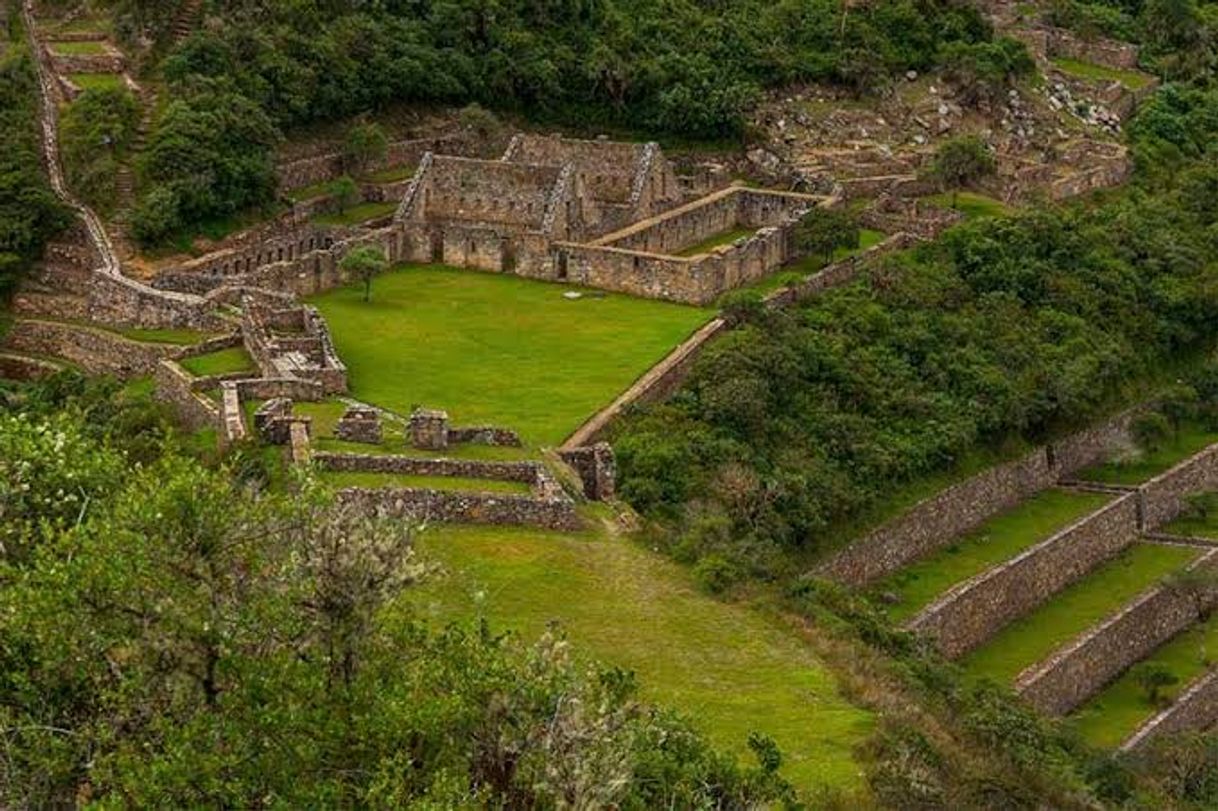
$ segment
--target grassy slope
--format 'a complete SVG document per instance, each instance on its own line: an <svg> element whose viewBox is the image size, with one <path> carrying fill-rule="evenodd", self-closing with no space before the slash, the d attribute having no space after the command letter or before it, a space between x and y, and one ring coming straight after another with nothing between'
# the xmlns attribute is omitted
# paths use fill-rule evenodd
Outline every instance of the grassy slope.
<svg viewBox="0 0 1218 811"><path fill-rule="evenodd" d="M340 354L349 367L352 396L407 414L415 404L447 409L455 425L495 424L518 431L528 445L556 445L711 317L708 310L611 294L570 301L562 295L573 288L495 274L430 267L415 267L390 273L374 281L372 300L364 304L361 290L354 285L313 299L327 319Z"/></svg>
<svg viewBox="0 0 1218 811"><path fill-rule="evenodd" d="M1135 70L1126 70L1110 68L1102 65L1061 57L1054 57L1051 62L1064 73L1084 79L1103 81L1116 81L1135 91L1146 86L1152 81L1153 77Z"/></svg>
<svg viewBox="0 0 1218 811"><path fill-rule="evenodd" d="M1195 425L1185 425L1158 450L1147 452L1140 452L1133 458L1115 461L1083 471L1077 475L1079 479L1115 484L1135 485L1140 484L1167 470L1213 443L1218 442L1218 432Z"/></svg>
<svg viewBox="0 0 1218 811"><path fill-rule="evenodd" d="M442 526L425 533L420 544L426 555L443 563L447 573L413 592L423 613L440 621L485 616L495 629L509 628L533 637L557 619L579 651L637 672L646 698L684 712L715 741L743 755L749 731L759 730L771 735L785 752L784 774L804 789L823 782L847 790L860 788L863 779L851 752L872 728L871 716L842 699L830 674L796 636L746 607L722 603L699 593L682 567L628 541L611 539L602 534L566 535L523 529Z"/></svg>
<svg viewBox="0 0 1218 811"><path fill-rule="evenodd" d="M965 658L962 663L971 674L1009 683L1025 668L1045 658L1062 645L1118 609L1171 572L1182 567L1197 556L1197 549L1136 544L1115 559L1060 593L1046 604L1008 626L988 643Z"/></svg>
<svg viewBox="0 0 1218 811"><path fill-rule="evenodd" d="M356 225L391 214L396 210L398 203L392 202L380 202L362 203L352 206L344 211L339 213L321 215L314 217L314 221L321 225Z"/></svg>
<svg viewBox="0 0 1218 811"><path fill-rule="evenodd" d="M1008 215L1012 210L999 200L974 192L960 191L957 196L956 207L966 218L996 217ZM953 196L951 191L923 198L928 202L946 208L951 208Z"/></svg>
<svg viewBox="0 0 1218 811"><path fill-rule="evenodd" d="M906 620L949 588L1015 555L1101 506L1109 500L1109 496L1048 489L1013 509L994 518L941 552L904 569L876 586L875 593L894 594L902 599L890 609L890 616L896 621Z"/></svg>

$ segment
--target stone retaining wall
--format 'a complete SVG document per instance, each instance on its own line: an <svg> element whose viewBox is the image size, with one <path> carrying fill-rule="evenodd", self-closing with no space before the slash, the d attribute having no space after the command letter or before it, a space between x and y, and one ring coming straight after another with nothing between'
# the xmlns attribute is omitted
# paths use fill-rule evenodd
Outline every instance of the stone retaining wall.
<svg viewBox="0 0 1218 811"><path fill-rule="evenodd" d="M829 289L849 284L865 269L871 266L879 258L887 254L907 249L918 243L920 239L910 234L902 232L892 235L858 254L825 266L822 270L795 284L769 294L766 298L766 305L773 307L786 307L820 294Z"/></svg>
<svg viewBox="0 0 1218 811"><path fill-rule="evenodd" d="M1124 671L1200 620L1199 608L1212 608L1216 595L1192 595L1162 584L1146 591L1115 614L1091 629L1046 660L1026 669L1016 680L1015 689L1038 710L1048 715L1064 715L1081 705ZM1218 548L1206 553L1189 568L1214 567L1218 564Z"/></svg>
<svg viewBox="0 0 1218 811"><path fill-rule="evenodd" d="M219 434L223 434L223 422L220 408L218 404L193 390L194 378L184 369L173 360L163 360L154 368L155 398L172 406L187 429L192 430L215 429Z"/></svg>
<svg viewBox="0 0 1218 811"><path fill-rule="evenodd" d="M1141 498L1142 522L1144 531L1153 531L1176 518L1184 508L1184 498L1191 494L1218 489L1218 443L1205 449L1142 485L1138 490Z"/></svg>
<svg viewBox="0 0 1218 811"><path fill-rule="evenodd" d="M279 164L276 168L279 187L284 190L299 188L333 180L346 173L341 152L332 151L324 154ZM372 171L390 167L417 165L425 153L430 151L439 154L461 154L469 147L465 136L443 136L434 138L411 139L392 142L389 146L385 160L372 167Z"/></svg>
<svg viewBox="0 0 1218 811"><path fill-rule="evenodd" d="M816 573L855 586L864 586L948 545L958 536L975 528L994 516L1079 470L1102 461L1115 445L1128 439L1128 428L1135 409L1130 409L1102 423L1041 447L1018 459L984 471L923 500L896 518L880 526L836 554L818 568Z"/></svg>
<svg viewBox="0 0 1218 811"><path fill-rule="evenodd" d="M1172 705L1154 716L1139 728L1119 749L1123 752L1133 752L1162 737L1188 732L1203 731L1218 724L1218 669L1213 669L1191 683Z"/></svg>
<svg viewBox="0 0 1218 811"><path fill-rule="evenodd" d="M62 358L92 374L112 374L121 379L128 379L152 373L161 360L176 355L180 348L167 344L150 344L133 341L116 334L85 326L38 320L20 320L15 323L3 342L4 346L16 352Z"/></svg>
<svg viewBox="0 0 1218 811"><path fill-rule="evenodd" d="M0 353L0 378L21 381L28 381L39 380L50 376L61 370L61 366L49 361L18 355Z"/></svg>
<svg viewBox="0 0 1218 811"><path fill-rule="evenodd" d="M346 488L336 495L341 502L354 505L361 512L382 517L408 519L423 522L429 521L500 525L526 525L561 531L577 531L583 528L583 523L574 509L574 504L568 499L404 488L369 489L365 488Z"/></svg>
<svg viewBox="0 0 1218 811"><path fill-rule="evenodd" d="M316 452L312 457L321 469L336 472L364 472L422 476L441 476L518 482L534 486L550 479L542 464L527 461L505 462L347 453Z"/></svg>
<svg viewBox="0 0 1218 811"><path fill-rule="evenodd" d="M1009 623L1035 609L1055 594L1114 557L1138 539L1138 495L1131 493L1120 498L1017 556L951 589L908 623L907 628L931 639L941 653L948 658L957 658L981 645Z"/></svg>

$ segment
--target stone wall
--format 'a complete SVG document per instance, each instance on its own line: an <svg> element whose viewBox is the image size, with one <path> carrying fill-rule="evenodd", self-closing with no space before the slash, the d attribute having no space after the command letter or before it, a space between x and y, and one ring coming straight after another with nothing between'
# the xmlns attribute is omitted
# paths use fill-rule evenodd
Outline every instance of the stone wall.
<svg viewBox="0 0 1218 811"><path fill-rule="evenodd" d="M616 492L616 462L612 447L607 443L601 442L591 446L560 450L560 458L573 468L580 477L585 497L595 501L604 501L614 499Z"/></svg>
<svg viewBox="0 0 1218 811"><path fill-rule="evenodd" d="M412 209L409 219L442 222L493 223L519 230L540 230L550 202L552 193L559 181L563 171L560 167L527 165L438 155L434 155L426 172L419 178L421 185L417 192L416 207Z"/></svg>
<svg viewBox="0 0 1218 811"><path fill-rule="evenodd" d="M346 173L341 152L334 149L319 155L282 163L275 168L280 189L287 190L308 186L336 179ZM454 135L433 138L413 139L392 142L389 146L385 160L371 167L371 171L392 167L417 165L428 151L443 154L462 154L468 149L468 143L464 136Z"/></svg>
<svg viewBox="0 0 1218 811"><path fill-rule="evenodd" d="M1212 669L1204 675L1192 682L1171 706L1158 713L1139 728L1120 748L1122 752L1134 752L1157 740L1180 733L1203 731L1218 724L1218 669Z"/></svg>
<svg viewBox="0 0 1218 811"><path fill-rule="evenodd" d="M1025 670L1016 680L1016 690L1039 711L1052 715L1064 715L1082 704L1120 674L1200 619L1199 607L1212 608L1218 595L1195 595L1161 585L1146 591L1116 613L1082 635L1048 659ZM1213 568L1218 564L1218 550L1210 550L1191 566Z"/></svg>
<svg viewBox="0 0 1218 811"><path fill-rule="evenodd" d="M122 74L124 70L124 60L121 53L111 50L98 54L56 53L52 44L48 48L48 53L55 71L59 74L90 73Z"/></svg>
<svg viewBox="0 0 1218 811"><path fill-rule="evenodd" d="M1128 410L1099 424L1038 448L1017 460L983 471L924 500L840 551L817 569L818 574L855 586L862 586L893 573L907 565L952 543L955 538L1063 478L1104 459L1116 445L1128 440L1128 427L1134 410Z"/></svg>
<svg viewBox="0 0 1218 811"><path fill-rule="evenodd" d="M519 482L541 489L550 490L553 479L540 463L527 461L511 462L401 456L392 455L318 452L313 455L314 462L323 470L338 472L366 472L435 477L439 476Z"/></svg>
<svg viewBox="0 0 1218 811"><path fill-rule="evenodd" d="M492 426L475 426L471 427L458 427L448 428L448 444L472 444L505 447L520 447L522 443L518 434L510 429Z"/></svg>
<svg viewBox="0 0 1218 811"><path fill-rule="evenodd" d="M547 499L525 496L399 488L370 489L364 488L346 488L337 493L337 500L355 506L360 512L381 517L405 519L423 522L433 521L471 524L524 525L565 532L582 530L584 525L569 499Z"/></svg>
<svg viewBox="0 0 1218 811"><path fill-rule="evenodd" d="M291 378L248 378L236 381L237 389L242 400L267 400L275 398L284 398L302 402L316 402L324 399L325 393L321 385L316 381Z"/></svg>
<svg viewBox="0 0 1218 811"><path fill-rule="evenodd" d="M1218 443L1209 447L1142 485L1139 489L1144 531L1153 531L1177 517L1183 508L1185 497L1191 494L1218 489Z"/></svg>
<svg viewBox="0 0 1218 811"><path fill-rule="evenodd" d="M1061 57L1123 70L1134 69L1139 65L1139 48L1134 44L1102 38L1084 39L1065 29L1046 27L1044 30L1046 55L1050 57Z"/></svg>
<svg viewBox="0 0 1218 811"><path fill-rule="evenodd" d="M882 256L909 248L918 243L920 239L910 234L902 232L893 235L855 255L827 265L821 270L805 279L765 296L767 305L773 307L786 307L815 296L829 289L849 284L864 270L870 267Z"/></svg>
<svg viewBox="0 0 1218 811"><path fill-rule="evenodd" d="M173 360L164 360L159 363L154 371L155 395L157 399L167 403L175 410L184 426L189 430L215 429L219 434L224 430L220 408L218 404L196 392L193 388L194 378L184 369Z"/></svg>
<svg viewBox="0 0 1218 811"><path fill-rule="evenodd" d="M62 358L92 374L111 374L121 379L128 379L152 373L161 361L177 354L180 348L167 344L152 344L133 341L114 333L92 327L48 321L18 320L3 340L3 346L15 352Z"/></svg>
<svg viewBox="0 0 1218 811"><path fill-rule="evenodd" d="M906 627L930 639L944 656L956 659L981 645L1009 623L1035 609L1061 590L1082 578L1135 542L1138 537L1138 497L1129 493L1011 559L951 589L911 620Z"/></svg>

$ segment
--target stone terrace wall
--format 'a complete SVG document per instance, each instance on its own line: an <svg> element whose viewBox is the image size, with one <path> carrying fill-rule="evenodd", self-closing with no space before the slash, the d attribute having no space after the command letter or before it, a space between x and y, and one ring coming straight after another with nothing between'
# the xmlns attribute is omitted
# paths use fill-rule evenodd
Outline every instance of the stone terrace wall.
<svg viewBox="0 0 1218 811"><path fill-rule="evenodd" d="M932 640L942 654L949 658L957 658L981 645L1009 623L1038 607L1063 588L1075 582L1134 543L1138 537L1138 496L1132 493L1121 497L1071 526L1009 560L950 590L909 622L907 628Z"/></svg>
<svg viewBox="0 0 1218 811"><path fill-rule="evenodd" d="M1157 739L1186 732L1207 730L1218 723L1218 670L1212 670L1190 684L1171 706L1154 716L1141 727L1120 747L1123 752L1137 751Z"/></svg>
<svg viewBox="0 0 1218 811"><path fill-rule="evenodd" d="M1218 488L1218 444L1214 444L1139 487L1141 502L1143 528L1147 531L1153 531L1177 517L1184 506L1183 498L1191 494Z"/></svg>
<svg viewBox="0 0 1218 811"><path fill-rule="evenodd" d="M346 453L315 452L313 458L321 469L338 472L368 472L423 476L442 476L518 482L537 487L544 486L548 489L552 480L541 464L527 461L513 462L504 462Z"/></svg>
<svg viewBox="0 0 1218 811"><path fill-rule="evenodd" d="M193 390L194 378L184 369L173 360L164 360L158 364L154 372L156 398L172 406L185 426L190 430L214 429L223 436L223 421L219 405Z"/></svg>
<svg viewBox="0 0 1218 811"><path fill-rule="evenodd" d="M1104 38L1084 39L1065 29L1048 27L1044 30L1047 55L1051 57L1062 57L1105 66L1116 69L1135 69L1139 61L1139 48L1132 44Z"/></svg>
<svg viewBox="0 0 1218 811"><path fill-rule="evenodd" d="M826 290L849 284L863 271L884 255L907 249L918 243L919 239L911 234L900 232L892 235L858 254L830 264L811 276L795 284L773 292L766 297L767 306L786 307L820 294Z"/></svg>
<svg viewBox="0 0 1218 811"><path fill-rule="evenodd" d="M1016 690L1040 712L1052 715L1064 715L1082 704L1120 674L1200 619L1198 597L1166 586L1157 586L1145 592L1117 613L1091 629L1046 660L1024 671L1016 680ZM1192 567L1214 568L1218 563L1218 549L1204 554ZM1201 598L1212 606L1215 595Z"/></svg>
<svg viewBox="0 0 1218 811"><path fill-rule="evenodd" d="M286 190L308 186L336 179L345 173L342 153L336 150L324 154L279 164L276 169L279 187ZM463 154L469 146L464 136L455 135L432 138L401 140L390 144L384 161L372 167L373 171L381 168L417 165L425 153L430 152L445 154Z"/></svg>
<svg viewBox="0 0 1218 811"><path fill-rule="evenodd" d="M862 586L888 575L949 544L958 536L977 527L993 516L1014 506L1057 481L1104 459L1115 444L1128 439L1129 422L1137 409L1131 409L1092 427L1037 449L1017 460L989 469L931 496L842 550L819 567L816 573L855 586Z"/></svg>
<svg viewBox="0 0 1218 811"><path fill-rule="evenodd" d="M336 495L341 502L354 505L359 511L382 517L424 521L501 525L525 525L560 531L579 531L584 526L569 499L547 499L525 496L399 488L368 489L364 488L346 488Z"/></svg>
<svg viewBox="0 0 1218 811"><path fill-rule="evenodd" d="M554 189L563 173L560 167L527 165L435 155L423 179L421 206L418 210L420 217L429 221L446 221L488 223L506 225L525 230L540 230Z"/></svg>
<svg viewBox="0 0 1218 811"><path fill-rule="evenodd" d="M124 60L121 53L114 51L97 54L64 54L56 53L53 46L48 46L48 52L55 70L59 74L90 73L121 74L124 70Z"/></svg>
<svg viewBox="0 0 1218 811"><path fill-rule="evenodd" d="M4 339L3 345L12 351L63 358L92 374L112 374L121 379L128 379L151 373L163 359L176 355L181 348L166 344L161 345L136 342L119 335L91 327L47 321L21 320L16 322Z"/></svg>

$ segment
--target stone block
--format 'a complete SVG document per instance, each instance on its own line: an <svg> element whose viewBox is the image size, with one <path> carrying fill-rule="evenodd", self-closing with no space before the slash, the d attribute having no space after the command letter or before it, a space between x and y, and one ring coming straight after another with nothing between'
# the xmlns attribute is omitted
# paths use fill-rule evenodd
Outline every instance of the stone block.
<svg viewBox="0 0 1218 811"><path fill-rule="evenodd" d="M410 434L412 446L419 449L430 450L444 450L448 448L449 418L447 412L440 410L424 409L420 408L413 412L410 419Z"/></svg>
<svg viewBox="0 0 1218 811"><path fill-rule="evenodd" d="M383 435L379 412L372 408L365 406L350 406L336 425L335 433L336 437L346 441L371 444L380 444L383 440Z"/></svg>

